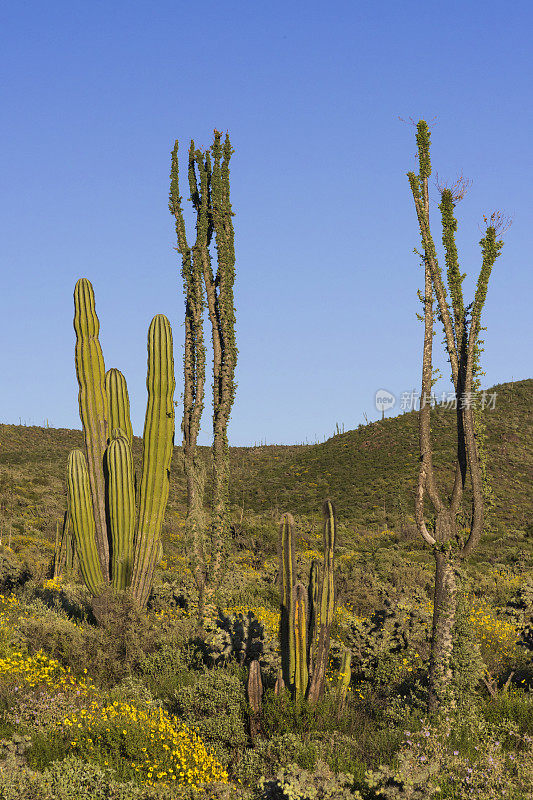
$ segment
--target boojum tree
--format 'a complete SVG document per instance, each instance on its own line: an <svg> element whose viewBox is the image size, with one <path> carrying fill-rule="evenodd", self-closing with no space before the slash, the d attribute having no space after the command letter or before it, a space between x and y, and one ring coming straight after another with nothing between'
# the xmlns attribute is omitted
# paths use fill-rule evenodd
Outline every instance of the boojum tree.
<svg viewBox="0 0 533 800"><path fill-rule="evenodd" d="M140 482L136 490L132 453L133 435L129 412L129 399L125 378L118 369L106 370L99 340L99 321L96 313L93 286L83 277L77 282L74 293L75 311L74 324L76 335L75 363L79 387L79 405L86 450L75 449L69 453L67 476L68 513L81 575L91 594L98 595L110 582L115 590L128 590L141 606L145 605L151 590L154 570L161 545L160 534L169 491L169 473L173 447L174 423L173 395L175 386L171 327L167 318L160 313L152 319L148 333L147 405L143 438L143 461Z"/></svg>
<svg viewBox="0 0 533 800"><path fill-rule="evenodd" d="M182 421L184 464L187 486L187 532L192 544L191 567L199 595L198 620L203 622L206 604L210 604L220 580L223 550L227 535L226 513L229 477L229 457L227 429L236 389L234 378L237 359L233 289L235 274L234 235L230 197L229 166L232 151L229 136L221 144L221 133L215 129L212 147L203 152L191 141L188 153L188 177L190 196L196 215L196 239L192 248L188 244L179 187L178 140L172 150L169 208L175 219L177 249L181 256L185 303L185 335L183 417ZM213 402L212 495L210 515L205 506L206 469L198 453L197 442L204 405L206 352L204 334L204 309L206 305L211 326L213 354ZM214 234L218 269L214 275L210 247Z"/></svg>
<svg viewBox="0 0 533 800"><path fill-rule="evenodd" d="M428 181L431 174L429 126L421 119L417 126L419 175L409 171L408 176L422 239L421 259L424 266L424 293L419 295L423 305L424 336L419 424L420 465L415 500L415 516L418 532L433 550L436 563L430 665L429 710L434 711L454 701L451 695L453 632L456 609L457 567L477 546L483 531L485 512L484 458L481 446L482 426L476 406L479 382L480 324L491 271L503 245L498 235L508 222L498 211L484 218L485 232L481 242L482 262L473 302L465 306L462 285L465 275L460 270L455 237L457 225L453 210L466 191L466 182L462 177L452 186L439 186L442 233L446 267L446 281L440 267L430 227ZM454 480L449 500L445 500L436 482L430 429L433 376L432 348L434 331L434 299L437 303L437 316L442 323L456 401L457 458ZM471 485L472 501L466 532L458 523L463 510L463 497L467 480ZM434 511L434 524L426 522L426 495Z"/></svg>

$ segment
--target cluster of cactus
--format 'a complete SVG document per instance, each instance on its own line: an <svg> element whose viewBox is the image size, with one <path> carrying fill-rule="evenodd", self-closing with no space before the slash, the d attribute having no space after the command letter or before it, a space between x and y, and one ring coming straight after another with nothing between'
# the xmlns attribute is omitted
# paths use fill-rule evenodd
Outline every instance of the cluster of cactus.
<svg viewBox="0 0 533 800"><path fill-rule="evenodd" d="M150 593L155 565L161 548L160 533L169 492L169 472L174 438L174 412L173 395L175 386L171 327L167 318L160 314L153 318L148 331L148 367L147 378L148 400L144 427L142 475L138 486L134 473L132 453L133 432L130 420L128 392L124 375L117 369L106 370L99 340L99 322L96 314L93 287L87 279L79 279L74 291L76 344L75 359L79 390L79 402L86 452L76 449L69 453L67 476L68 511L81 575L91 594L98 595L109 582L117 590L129 590L140 605L144 606Z"/></svg>
<svg viewBox="0 0 533 800"><path fill-rule="evenodd" d="M294 532L294 520L291 514L284 514L281 521L280 536L280 567L281 601L280 637L282 666L276 686L277 693L287 685L296 699L306 698L310 703L316 703L324 692L330 645L330 632L333 619L335 598L334 593L334 555L336 532L335 513L332 501L326 500L323 507L324 519L324 550L323 563L321 568L316 560L312 561L308 589L296 581ZM341 669L341 677L338 682L339 702L344 703L350 679L350 657L346 656Z"/></svg>

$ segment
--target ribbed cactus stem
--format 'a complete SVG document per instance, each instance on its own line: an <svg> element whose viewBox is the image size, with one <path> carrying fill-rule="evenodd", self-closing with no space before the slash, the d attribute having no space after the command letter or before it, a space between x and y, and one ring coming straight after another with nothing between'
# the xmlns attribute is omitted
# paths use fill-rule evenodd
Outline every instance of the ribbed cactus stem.
<svg viewBox="0 0 533 800"><path fill-rule="evenodd" d="M130 417L130 409L129 398L126 381L124 376L117 368L111 368L105 374L105 378L104 383L108 407L108 433L114 429L120 429L126 437L131 449L133 445L133 432Z"/></svg>
<svg viewBox="0 0 533 800"><path fill-rule="evenodd" d="M281 594L280 638L283 678L286 685L293 685L295 672L294 629L294 598L293 589L296 577L294 544L293 533L294 519L291 514L287 513L282 516L280 528L280 560Z"/></svg>
<svg viewBox="0 0 533 800"><path fill-rule="evenodd" d="M320 571L318 561L313 559L310 570L308 590L308 665L310 677L312 675L314 660L316 656L316 649L318 642L319 612Z"/></svg>
<svg viewBox="0 0 533 800"><path fill-rule="evenodd" d="M104 585L104 580L97 551L95 537L95 525L88 468L84 453L76 449L69 453L67 472L67 485L69 509L76 549L78 555L81 574L86 586L93 595L98 595Z"/></svg>
<svg viewBox="0 0 533 800"><path fill-rule="evenodd" d="M305 587L300 583L293 588L294 596L294 649L295 657L294 694L297 699L302 699L305 695L307 689L308 681L307 650L307 626L306 597L307 593Z"/></svg>
<svg viewBox="0 0 533 800"><path fill-rule="evenodd" d="M112 548L112 586L119 590L124 590L129 586L133 564L133 548L136 514L132 456L129 441L118 428L112 430L112 438L106 452L106 459L108 478L108 503L110 528Z"/></svg>
<svg viewBox="0 0 533 800"><path fill-rule="evenodd" d="M139 510L135 538L135 557L131 585L132 593L141 606L145 605L151 589L155 565L158 553L161 528L169 491L169 473L173 447L174 425L174 410L173 395L175 386L173 356L172 334L169 320L160 314L153 317L148 334L148 368L147 381L148 397L143 440L143 467L139 495Z"/></svg>
<svg viewBox="0 0 533 800"><path fill-rule="evenodd" d="M334 506L330 500L326 500L323 507L324 523L324 559L319 599L319 614L318 639L312 677L309 684L308 697L310 702L316 703L323 693L325 685L325 676L328 660L330 641L330 630L333 619L335 597L334 592L334 551L336 539L336 527Z"/></svg>
<svg viewBox="0 0 533 800"><path fill-rule="evenodd" d="M76 332L75 363L79 387L79 409L85 440L91 504L93 509L96 546L102 574L106 583L109 576L109 546L107 533L103 465L104 454L107 444L107 398L104 386L105 371L102 350L98 339L99 323L95 308L94 290L89 280L82 278L76 282L74 294L75 311L74 326Z"/></svg>
<svg viewBox="0 0 533 800"><path fill-rule="evenodd" d="M320 610L319 614L320 624L324 624L329 628L333 620L334 606L334 554L336 531L335 514L333 505L331 501L326 500L323 507L324 519L324 559L323 578L320 595Z"/></svg>

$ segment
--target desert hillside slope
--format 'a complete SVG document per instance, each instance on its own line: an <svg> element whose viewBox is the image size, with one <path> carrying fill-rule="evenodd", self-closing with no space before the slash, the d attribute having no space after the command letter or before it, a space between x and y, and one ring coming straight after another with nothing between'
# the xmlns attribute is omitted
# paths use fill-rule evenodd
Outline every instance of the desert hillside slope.
<svg viewBox="0 0 533 800"><path fill-rule="evenodd" d="M412 526L413 494L417 472L417 413L410 412L337 435L320 444L310 445L243 447L231 448L231 517L236 522L249 512L274 519L286 509L297 515L318 517L322 500L328 495L336 504L339 520L366 531L399 530ZM0 536L4 544L9 540L15 550L38 544L43 549L52 549L57 522L62 520L65 506L65 473L69 449L83 445L82 431L0 424ZM496 408L486 412L488 469L494 495L494 505L489 524L490 533L516 547L516 535L530 546L532 535L533 503L533 431L532 427L533 379L493 386L488 392L497 392ZM454 412L438 407L433 416L436 470L442 486L450 487L454 453ZM185 509L185 488L180 447L176 447L172 464L170 498L165 521L164 536L177 527ZM134 444L135 461L140 464L142 446L138 437ZM201 448L206 457L209 449Z"/></svg>

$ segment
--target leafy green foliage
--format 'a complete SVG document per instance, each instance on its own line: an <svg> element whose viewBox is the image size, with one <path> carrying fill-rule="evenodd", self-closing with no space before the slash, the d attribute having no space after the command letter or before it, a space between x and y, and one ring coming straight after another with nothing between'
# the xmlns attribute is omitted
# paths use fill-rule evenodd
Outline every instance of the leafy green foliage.
<svg viewBox="0 0 533 800"><path fill-rule="evenodd" d="M246 703L244 683L244 674L234 674L218 667L198 674L194 682L190 685L180 687L174 694L170 706L173 713L186 723L194 726L199 732L203 740L213 748L223 763L231 763L238 757L248 741L246 725Z"/></svg>

